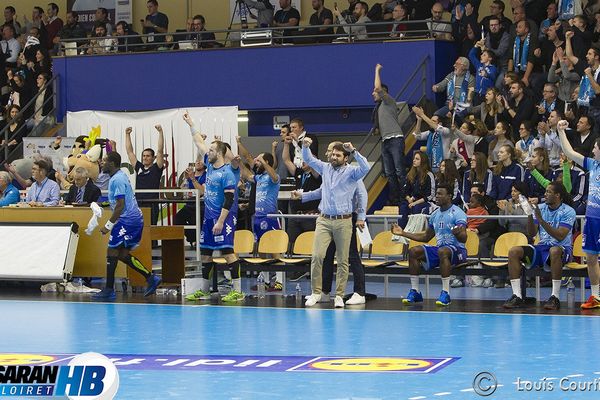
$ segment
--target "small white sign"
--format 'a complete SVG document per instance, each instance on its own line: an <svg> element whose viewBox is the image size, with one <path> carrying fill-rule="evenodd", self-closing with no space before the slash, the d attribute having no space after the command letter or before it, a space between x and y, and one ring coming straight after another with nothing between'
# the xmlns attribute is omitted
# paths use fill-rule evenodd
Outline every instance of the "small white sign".
<svg viewBox="0 0 600 400"><path fill-rule="evenodd" d="M275 130L279 130L283 127L282 126L290 123L290 117L288 116L274 116L273 119L273 129Z"/></svg>

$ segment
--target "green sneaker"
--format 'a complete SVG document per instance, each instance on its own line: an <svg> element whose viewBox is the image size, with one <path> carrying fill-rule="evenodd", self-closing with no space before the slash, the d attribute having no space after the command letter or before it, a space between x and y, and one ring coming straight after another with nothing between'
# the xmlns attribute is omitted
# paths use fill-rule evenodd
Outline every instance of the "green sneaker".
<svg viewBox="0 0 600 400"><path fill-rule="evenodd" d="M242 292L240 292L233 290L226 295L222 297L222 301L227 302L234 302L243 301L246 295Z"/></svg>
<svg viewBox="0 0 600 400"><path fill-rule="evenodd" d="M205 300L210 300L211 295L209 292L205 292L201 290L197 290L197 291L191 294L186 296L186 300L194 301Z"/></svg>

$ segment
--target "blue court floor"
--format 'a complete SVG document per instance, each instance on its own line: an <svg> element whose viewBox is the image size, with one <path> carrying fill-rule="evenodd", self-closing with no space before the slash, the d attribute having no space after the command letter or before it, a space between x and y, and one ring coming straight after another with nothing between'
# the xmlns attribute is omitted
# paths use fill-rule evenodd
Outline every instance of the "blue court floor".
<svg viewBox="0 0 600 400"><path fill-rule="evenodd" d="M124 365L119 367L120 385L117 399L441 399L480 399L473 389L473 380L479 372L489 372L497 378L498 387L491 399L543 399L600 398L600 386L594 379L600 379L598 352L600 340L600 318L586 316L482 314L447 312L382 311L272 308L142 304L103 304L49 301L0 301L1 326L0 353L69 354L93 351L119 358ZM317 357L401 358L403 372L330 372L332 368L367 369L388 369L394 360L329 360L319 372L302 362ZM440 367L428 373L414 372L427 363L414 358L445 360ZM560 381L565 389L574 384L589 382L588 390L562 391ZM530 387L525 381L530 381L547 391L519 391L515 383L519 380L521 390ZM490 380L483 380L480 387L488 389Z"/></svg>

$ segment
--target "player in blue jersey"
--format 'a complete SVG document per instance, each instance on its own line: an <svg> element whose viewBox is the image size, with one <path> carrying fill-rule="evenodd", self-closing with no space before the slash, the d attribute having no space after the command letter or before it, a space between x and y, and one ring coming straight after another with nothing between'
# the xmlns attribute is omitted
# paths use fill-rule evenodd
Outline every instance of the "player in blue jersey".
<svg viewBox="0 0 600 400"><path fill-rule="evenodd" d="M454 193L453 186L445 184L439 184L436 190L436 204L440 207L433 212L429 218L427 231L419 233L412 233L404 232L402 228L395 223L392 227L392 233L419 242L428 242L435 236L437 242L436 246L425 245L413 247L409 250L409 271L411 283L411 289L407 297L403 300L403 304L412 304L424 301L419 289L419 273L422 267L426 271L439 267L442 280L442 290L436 304L446 306L452 302L449 294L450 288L450 276L452 267L466 261L466 249L464 244L467 239L466 227L467 219L465 212L460 208L452 204L452 200Z"/></svg>
<svg viewBox="0 0 600 400"><path fill-rule="evenodd" d="M546 188L544 196L545 202L537 207L533 206L535 216L528 215L527 230L529 238L539 234L539 243L535 245L519 246L512 247L509 251L508 262L509 274L513 295L503 304L503 308L519 308L525 305L521 291L521 267L522 262L526 268L543 267L546 272L550 271L552 279L552 294L544 304L544 308L548 310L560 310L560 291L563 265L569 262L572 255L572 231L576 216L575 210L565 203L568 195L562 183L552 182Z"/></svg>
<svg viewBox="0 0 600 400"><path fill-rule="evenodd" d="M209 279L214 270L213 251L220 250L232 272L233 290L223 297L223 301L241 301L245 297L241 290L240 266L239 261L233 250L233 245L235 229L234 215L232 211L237 183L234 174L230 165L225 163L225 156L227 152L227 146L222 141L215 141L209 146L207 162L208 160L204 197L205 214L200 239L202 262L202 276L201 289L186 298L190 300L205 300L210 298L209 287Z"/></svg>
<svg viewBox="0 0 600 400"><path fill-rule="evenodd" d="M586 254L587 266L591 289L591 295L585 303L581 304L581 309L589 309L600 308L600 268L598 264L598 256L600 253L600 139L596 139L592 152L593 158L575 152L567 138L565 130L568 128L568 122L563 120L558 122L557 130L561 143L564 154L570 159L582 166L584 170L589 171L589 187L583 234L583 250Z"/></svg>
<svg viewBox="0 0 600 400"><path fill-rule="evenodd" d="M161 279L144 266L139 259L129 253L138 246L141 240L143 227L143 218L142 213L138 206L129 178L120 168L121 164L121 156L116 152L110 152L103 157L102 164L102 171L110 175L108 190L108 198L112 212L111 217L101 229L102 235L110 233L107 254L107 271L105 288L100 292L92 295L92 300L105 301L113 301L116 297L114 289L114 276L118 261L121 261L145 277L148 284L143 296L148 296L154 293L161 282Z"/></svg>

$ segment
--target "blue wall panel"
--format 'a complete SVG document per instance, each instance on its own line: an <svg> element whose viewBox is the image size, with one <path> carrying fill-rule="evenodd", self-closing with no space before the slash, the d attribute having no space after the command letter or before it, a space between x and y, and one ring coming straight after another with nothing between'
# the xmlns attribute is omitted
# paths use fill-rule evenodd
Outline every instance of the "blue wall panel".
<svg viewBox="0 0 600 400"><path fill-rule="evenodd" d="M54 69L60 77L60 113L90 109L123 111L137 111L177 107L238 105L240 109L253 110L340 108L348 107L370 108L373 104L371 96L375 63L384 64L383 79L390 87L390 93L396 94L423 58L429 55L430 59L427 71L427 86L429 95L432 82L440 79L450 70L454 57L452 44L425 40L424 41L303 46L291 46L136 54L55 58ZM415 102L420 94L415 94L411 101Z"/></svg>

